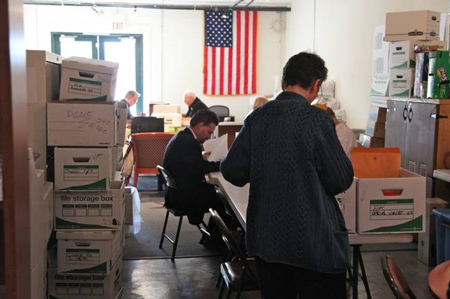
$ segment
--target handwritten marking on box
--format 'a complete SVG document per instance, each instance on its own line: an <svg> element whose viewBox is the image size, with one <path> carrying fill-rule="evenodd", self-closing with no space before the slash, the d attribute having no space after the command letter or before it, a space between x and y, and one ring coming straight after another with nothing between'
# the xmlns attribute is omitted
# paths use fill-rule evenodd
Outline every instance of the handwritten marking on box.
<svg viewBox="0 0 450 299"><path fill-rule="evenodd" d="M96 181L100 180L99 175L99 166L97 165L89 165L77 166L65 165L63 171L63 175L64 181Z"/></svg>
<svg viewBox="0 0 450 299"><path fill-rule="evenodd" d="M96 265L100 263L100 250L98 249L66 249L65 259L66 263L73 264L91 264Z"/></svg>
<svg viewBox="0 0 450 299"><path fill-rule="evenodd" d="M86 95L88 95L101 96L102 82L96 81L86 80L74 78L70 78L69 81L68 89L68 93L72 93Z"/></svg>
<svg viewBox="0 0 450 299"><path fill-rule="evenodd" d="M370 220L393 220L414 219L414 199L406 199L390 200L380 199L370 200Z"/></svg>

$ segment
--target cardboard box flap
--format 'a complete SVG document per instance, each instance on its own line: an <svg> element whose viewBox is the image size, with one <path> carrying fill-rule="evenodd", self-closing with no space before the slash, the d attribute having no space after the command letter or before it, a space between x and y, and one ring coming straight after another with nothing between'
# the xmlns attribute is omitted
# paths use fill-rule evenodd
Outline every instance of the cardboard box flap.
<svg viewBox="0 0 450 299"><path fill-rule="evenodd" d="M119 65L118 63L108 61L92 59L81 57L72 56L72 57L62 60L62 68L68 68L80 70L80 76L89 78L91 76L89 72L95 73L110 74L112 75L117 73Z"/></svg>
<svg viewBox="0 0 450 299"><path fill-rule="evenodd" d="M401 162L401 154L399 148L354 148L351 153L350 158L353 165L355 176L359 178L381 178L398 177L400 176Z"/></svg>

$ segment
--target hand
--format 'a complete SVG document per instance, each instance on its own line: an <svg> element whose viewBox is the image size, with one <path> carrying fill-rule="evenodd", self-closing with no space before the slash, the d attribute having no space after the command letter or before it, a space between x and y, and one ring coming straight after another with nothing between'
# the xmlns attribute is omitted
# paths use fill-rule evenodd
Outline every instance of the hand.
<svg viewBox="0 0 450 299"><path fill-rule="evenodd" d="M204 160L208 160L208 159L211 154L211 152L204 152L202 153L203 157Z"/></svg>

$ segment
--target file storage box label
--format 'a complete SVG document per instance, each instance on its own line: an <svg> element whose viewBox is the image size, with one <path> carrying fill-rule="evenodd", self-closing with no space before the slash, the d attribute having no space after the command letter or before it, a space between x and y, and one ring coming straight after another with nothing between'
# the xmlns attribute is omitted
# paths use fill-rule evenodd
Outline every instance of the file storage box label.
<svg viewBox="0 0 450 299"><path fill-rule="evenodd" d="M354 178L353 182L349 189L342 193L335 196L336 199L343 214L345 220L346 226L350 233L355 233L356 229L356 178Z"/></svg>
<svg viewBox="0 0 450 299"><path fill-rule="evenodd" d="M83 191L55 190L54 195L55 225L54 226L56 231L69 230L118 230L122 229L125 209L124 193L122 182L111 182L110 189L98 191Z"/></svg>

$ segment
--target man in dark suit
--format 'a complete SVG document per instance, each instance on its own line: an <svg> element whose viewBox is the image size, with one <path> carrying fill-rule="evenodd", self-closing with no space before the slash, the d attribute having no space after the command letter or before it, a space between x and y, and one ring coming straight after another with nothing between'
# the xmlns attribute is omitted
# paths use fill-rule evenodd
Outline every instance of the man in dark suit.
<svg viewBox="0 0 450 299"><path fill-rule="evenodd" d="M170 140L166 148L164 156L163 166L173 177L177 184L178 190L169 188L166 193L165 200L165 206L169 208L179 209L183 209L187 215L190 223L195 225L201 223L204 214L211 207L219 211L224 211L223 205L215 193L214 186L205 181L205 174L212 172L219 171L220 162L213 162L206 160L210 153L206 153L202 154L202 149L201 144L205 141L210 138L219 122L218 118L215 113L206 108L196 113L190 121L190 127L178 133Z"/></svg>
<svg viewBox="0 0 450 299"><path fill-rule="evenodd" d="M184 102L189 106L188 110L186 114L187 117L193 117L194 114L199 111L203 109L208 109L208 108L196 95L193 91L186 91L184 94Z"/></svg>

